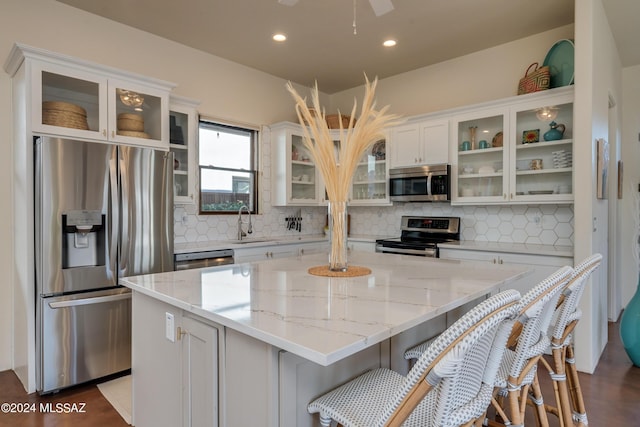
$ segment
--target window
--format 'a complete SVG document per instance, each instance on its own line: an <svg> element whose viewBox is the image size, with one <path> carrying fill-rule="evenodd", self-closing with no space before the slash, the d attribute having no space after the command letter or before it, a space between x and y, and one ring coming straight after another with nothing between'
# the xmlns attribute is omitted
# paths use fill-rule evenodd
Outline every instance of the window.
<svg viewBox="0 0 640 427"><path fill-rule="evenodd" d="M200 213L236 213L243 204L247 205L253 214L257 212L256 196L257 192L256 154L258 133L256 130L220 124L200 119L199 128L199 151Z"/></svg>

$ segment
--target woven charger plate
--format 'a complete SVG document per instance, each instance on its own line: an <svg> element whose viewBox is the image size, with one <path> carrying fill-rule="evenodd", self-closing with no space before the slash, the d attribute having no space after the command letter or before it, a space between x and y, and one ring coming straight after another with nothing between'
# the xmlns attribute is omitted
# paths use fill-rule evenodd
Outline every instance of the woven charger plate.
<svg viewBox="0 0 640 427"><path fill-rule="evenodd" d="M348 266L347 271L333 271L329 270L328 264L323 266L318 266L309 268L308 272L313 275L317 276L332 277L356 277L371 274L371 269L366 267L356 266Z"/></svg>

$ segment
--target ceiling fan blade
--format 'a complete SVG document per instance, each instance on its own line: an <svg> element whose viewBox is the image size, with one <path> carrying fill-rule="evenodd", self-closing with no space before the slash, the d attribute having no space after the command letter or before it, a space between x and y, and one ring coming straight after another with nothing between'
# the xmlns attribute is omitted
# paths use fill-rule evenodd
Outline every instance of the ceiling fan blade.
<svg viewBox="0 0 640 427"><path fill-rule="evenodd" d="M393 10L394 8L393 4L392 4L391 0L369 0L371 6L376 16L381 16Z"/></svg>
<svg viewBox="0 0 640 427"><path fill-rule="evenodd" d="M297 0L278 0L278 3L288 6L293 6L299 1Z"/></svg>

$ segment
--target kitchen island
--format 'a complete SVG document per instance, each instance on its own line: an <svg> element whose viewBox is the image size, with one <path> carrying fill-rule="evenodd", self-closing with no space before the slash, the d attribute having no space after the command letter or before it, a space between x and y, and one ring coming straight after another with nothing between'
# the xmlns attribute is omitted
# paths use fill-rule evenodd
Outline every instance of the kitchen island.
<svg viewBox="0 0 640 427"><path fill-rule="evenodd" d="M160 425L238 425L295 426L314 425L315 420L306 412L306 404L314 397L367 370L383 365L405 373L408 367L402 356L405 349L440 332L480 299L529 273L527 269L407 256L355 252L349 256L349 264L369 267L373 273L362 277L333 278L314 276L307 272L310 267L327 264L326 253L250 263L124 278L119 282L133 290L133 416L135 426Z"/></svg>

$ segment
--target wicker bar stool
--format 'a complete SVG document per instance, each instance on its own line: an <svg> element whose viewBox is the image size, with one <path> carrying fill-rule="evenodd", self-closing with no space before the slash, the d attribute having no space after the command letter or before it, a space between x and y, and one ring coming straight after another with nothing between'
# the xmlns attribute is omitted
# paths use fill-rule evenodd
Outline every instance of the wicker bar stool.
<svg viewBox="0 0 640 427"><path fill-rule="evenodd" d="M551 341L552 362L541 357L540 362L546 367L553 382L556 403L555 407L545 404L546 411L559 417L561 427L578 426L583 427L588 424L586 410L575 365L572 333L581 317L581 311L578 305L589 278L593 272L600 264L602 260L602 254L594 254L584 260L574 267L574 272L568 284L563 291L548 333Z"/></svg>
<svg viewBox="0 0 640 427"><path fill-rule="evenodd" d="M497 397L491 400L496 412L496 419L486 419L485 425L498 426L507 425L522 426L524 422L524 413L530 390L537 402L542 402L542 395L535 374L538 360L550 344L547 331L562 290L570 279L573 269L564 266L542 281L523 296L519 304L519 314L507 343L507 348L495 382ZM413 359L418 357L426 350L433 339L407 350L404 359ZM540 405L535 412L540 425L548 426L547 417L544 407Z"/></svg>
<svg viewBox="0 0 640 427"><path fill-rule="evenodd" d="M484 301L463 316L436 339L427 351L423 353L406 377L391 370L383 368L372 370L321 396L307 406L310 413L319 413L321 426L330 426L332 420L346 427L400 426L432 427L439 426L465 426L480 425L491 400L495 378L513 322L518 310L519 293L513 289L496 295Z"/></svg>
<svg viewBox="0 0 640 427"><path fill-rule="evenodd" d="M562 291L570 280L574 269L570 267L563 267L545 279L525 294L520 303L520 312L515 324L508 342L506 351L496 379L497 394L492 403L496 413L495 419L488 419L486 424L492 426L523 426L526 406L530 394L535 405L538 425L548 427L548 420L536 374L538 362L551 342L547 334L553 315Z"/></svg>

